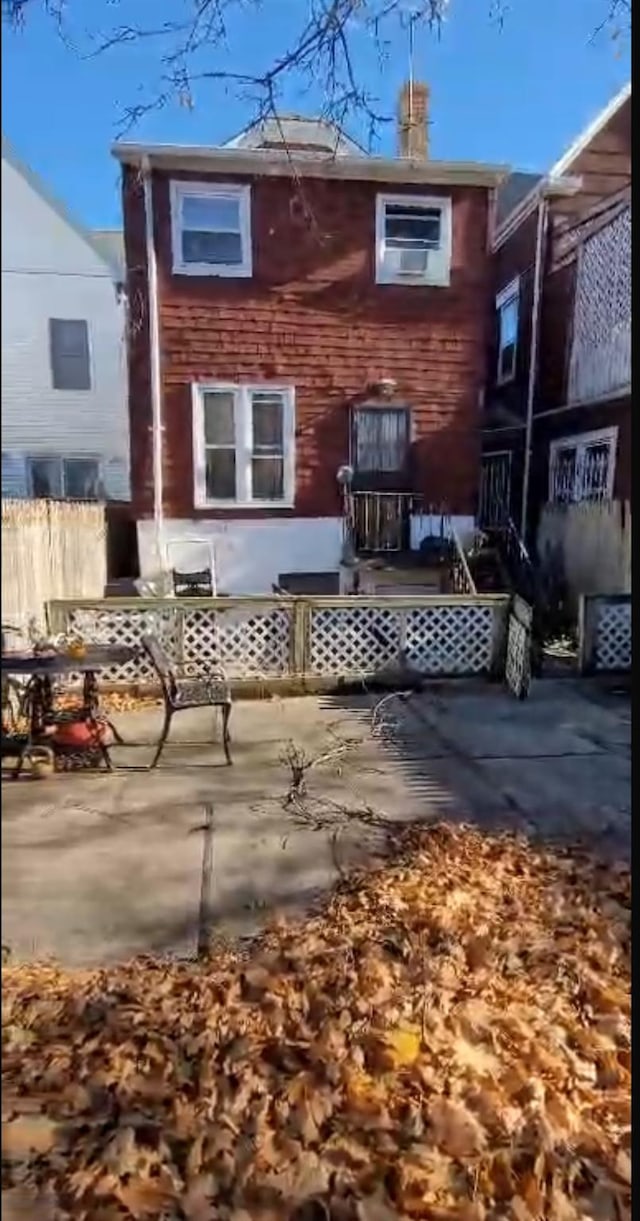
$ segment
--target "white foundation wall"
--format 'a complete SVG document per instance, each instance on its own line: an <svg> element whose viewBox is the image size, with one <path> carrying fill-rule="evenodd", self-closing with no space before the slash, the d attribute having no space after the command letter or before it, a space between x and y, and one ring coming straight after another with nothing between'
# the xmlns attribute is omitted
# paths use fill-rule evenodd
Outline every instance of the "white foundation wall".
<svg viewBox="0 0 640 1221"><path fill-rule="evenodd" d="M154 521L140 521L137 526L141 577L154 578L162 569L175 568L181 571L194 571L210 564L211 547L213 552L218 593L234 595L270 593L281 572L339 571L342 542L342 519L336 518L306 518L235 520L165 520L163 526L163 559L159 563Z"/></svg>
<svg viewBox="0 0 640 1221"><path fill-rule="evenodd" d="M214 564L218 592L231 595L269 594L281 573L341 572L341 588L345 587L345 575L340 569L343 533L342 518L314 518L206 520L165 519L162 531L162 553L159 557L154 521L139 521L137 525L141 577L149 579L157 578L160 572L173 568L183 571L197 571ZM412 550L417 550L423 538L441 533L441 516L412 517L410 533ZM459 537L463 542L471 536L475 525L473 517L457 516L452 519ZM347 573L346 587L350 588L351 578Z"/></svg>

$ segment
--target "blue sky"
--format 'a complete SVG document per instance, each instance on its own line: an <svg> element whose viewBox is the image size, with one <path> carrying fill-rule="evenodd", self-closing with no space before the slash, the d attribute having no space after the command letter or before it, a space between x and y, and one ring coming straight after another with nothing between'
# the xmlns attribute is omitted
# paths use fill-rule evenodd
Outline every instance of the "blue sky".
<svg viewBox="0 0 640 1221"><path fill-rule="evenodd" d="M490 15L492 0L450 0L450 13L440 38L426 32L416 35L414 72L431 86L431 154L434 158L480 160L530 169L547 169L630 76L628 43L618 50L605 34L590 40L606 9L608 0L511 0L500 29ZM109 152L124 106L143 98L159 75L158 52L152 42L117 48L93 60L64 45L37 0L32 0L34 8L23 31L5 32L2 42L2 92L3 128L21 155L85 224L106 228L120 224L118 169ZM131 140L201 144L222 142L240 130L251 117L251 102L217 84L198 89L192 112L173 104L148 116L126 137ZM298 18L306 0L262 0L262 19L252 10L238 11L231 22L224 62L227 70L259 72L290 43L293 17ZM407 35L396 26L389 41L386 61L381 71L371 39L361 31L355 31L356 70L384 114L394 114L396 96L408 67ZM69 0L71 15L79 14L92 32L135 15L148 22L175 11L184 0ZM283 91L282 108L309 114L321 101L312 91L301 97L300 82L291 78ZM391 123L383 129L375 152L394 153L394 131ZM78 44L88 47L85 32L77 25ZM355 122L350 129L355 138L366 138Z"/></svg>

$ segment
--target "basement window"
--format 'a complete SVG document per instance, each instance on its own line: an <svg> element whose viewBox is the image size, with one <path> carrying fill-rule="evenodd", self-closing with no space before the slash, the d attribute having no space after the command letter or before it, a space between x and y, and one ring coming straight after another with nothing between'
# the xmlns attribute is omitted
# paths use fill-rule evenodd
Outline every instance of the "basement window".
<svg viewBox="0 0 640 1221"><path fill-rule="evenodd" d="M100 464L97 459L81 457L36 456L27 458L27 475L29 495L33 498L83 500L94 501L101 498L103 492L100 474Z"/></svg>
<svg viewBox="0 0 640 1221"><path fill-rule="evenodd" d="M295 425L293 388L259 385L196 384L193 388L194 500L195 507L293 508Z"/></svg>
<svg viewBox="0 0 640 1221"><path fill-rule="evenodd" d="M452 241L451 218L451 200L447 198L403 195L378 195L376 203L376 282L382 284L449 286Z"/></svg>
<svg viewBox="0 0 640 1221"><path fill-rule="evenodd" d="M496 307L498 318L498 345L497 384L502 385L514 379L516 371L516 362L519 314L519 278L516 278L501 291L496 298Z"/></svg>
<svg viewBox="0 0 640 1221"><path fill-rule="evenodd" d="M250 187L234 184L200 183L172 181L171 186L171 201L173 268L174 274L201 276L248 277L252 276L252 259L250 213Z"/></svg>

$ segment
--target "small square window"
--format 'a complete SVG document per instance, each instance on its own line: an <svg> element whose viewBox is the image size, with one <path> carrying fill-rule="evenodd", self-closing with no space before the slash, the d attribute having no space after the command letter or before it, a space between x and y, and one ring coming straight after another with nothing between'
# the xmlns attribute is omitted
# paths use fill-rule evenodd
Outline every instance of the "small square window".
<svg viewBox="0 0 640 1221"><path fill-rule="evenodd" d="M206 276L247 277L252 275L250 216L250 188L245 186L204 183L185 183L173 181L171 185L173 260L173 273Z"/></svg>
<svg viewBox="0 0 640 1221"><path fill-rule="evenodd" d="M88 326L86 320L75 320L51 318L49 322L50 354L53 388L59 390L91 390L91 381Z"/></svg>
<svg viewBox="0 0 640 1221"><path fill-rule="evenodd" d="M450 281L451 247L451 200L445 197L401 196L378 196L376 212L376 278L378 283L396 283L447 286Z"/></svg>

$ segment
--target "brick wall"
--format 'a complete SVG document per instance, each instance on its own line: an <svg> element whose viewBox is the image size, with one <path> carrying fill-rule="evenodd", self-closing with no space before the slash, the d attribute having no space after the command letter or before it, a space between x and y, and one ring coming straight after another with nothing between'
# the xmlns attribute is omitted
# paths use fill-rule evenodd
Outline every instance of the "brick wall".
<svg viewBox="0 0 640 1221"><path fill-rule="evenodd" d="M491 283L486 248L488 193L483 187L453 189L453 252L450 288L376 286L374 260L376 183L307 180L301 190L284 178L258 178L252 185L253 276L249 281L172 276L168 175L154 175L155 230L158 259L163 394L165 513L178 518L233 516L235 511L194 510L190 383L200 380L292 382L296 391L296 495L293 516L336 515L340 509L335 473L348 458L349 406L365 397L368 384L384 376L397 380L396 402L411 406L415 441L412 454L413 488L430 503L445 503L452 513L473 513L477 491L481 416L478 395L485 381ZM137 517L149 516L152 510L152 479L143 189L135 171L124 170L123 194L130 303L130 399L133 495Z"/></svg>

